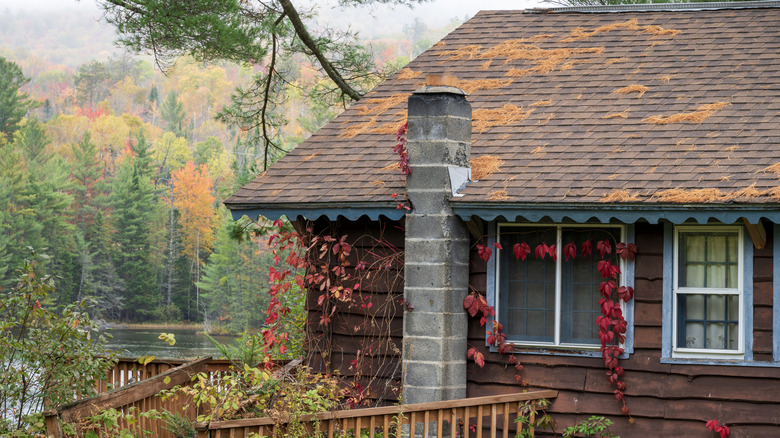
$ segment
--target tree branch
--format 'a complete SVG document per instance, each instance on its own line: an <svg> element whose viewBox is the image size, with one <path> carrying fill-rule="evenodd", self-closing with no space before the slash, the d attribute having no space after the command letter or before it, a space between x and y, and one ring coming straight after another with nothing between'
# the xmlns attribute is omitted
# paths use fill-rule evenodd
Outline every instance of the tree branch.
<svg viewBox="0 0 780 438"><path fill-rule="evenodd" d="M290 0L280 0L280 3L285 13L291 21L296 33L303 43L312 53L329 77L345 95L356 101L361 99L362 95L348 84L330 62L319 49L316 43L305 27L296 10L293 6Z"/></svg>

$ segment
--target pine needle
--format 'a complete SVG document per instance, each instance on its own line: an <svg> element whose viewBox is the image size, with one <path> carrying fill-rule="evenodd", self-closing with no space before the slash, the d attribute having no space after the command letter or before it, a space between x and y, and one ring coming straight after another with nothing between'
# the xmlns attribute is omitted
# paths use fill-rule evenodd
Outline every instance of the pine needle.
<svg viewBox="0 0 780 438"><path fill-rule="evenodd" d="M600 201L608 203L617 202L629 202L638 201L639 196L638 192L633 194L625 190L616 190L604 196Z"/></svg>
<svg viewBox="0 0 780 438"><path fill-rule="evenodd" d="M667 117L659 116L654 116L644 119L643 122L647 123L658 124L681 123L685 122L694 123L700 123L702 122L711 116L717 111L731 104L727 102L717 102L710 104L702 105L692 112L682 113L675 114Z"/></svg>
<svg viewBox="0 0 780 438"><path fill-rule="evenodd" d="M505 87L511 84L514 80L510 79L480 79L478 80L459 80L458 87L469 95L481 90L490 90Z"/></svg>
<svg viewBox="0 0 780 438"><path fill-rule="evenodd" d="M495 126L509 125L526 119L536 109L525 110L521 107L509 104L503 106L495 109L478 109L473 112L473 131L481 133Z"/></svg>
<svg viewBox="0 0 780 438"><path fill-rule="evenodd" d="M510 199L506 190L496 190L491 192L487 195L487 199L491 201L500 200L505 200Z"/></svg>
<svg viewBox="0 0 780 438"><path fill-rule="evenodd" d="M404 68L399 71L399 73L397 79L402 80L413 79L419 77L422 73L422 71L414 71L408 68Z"/></svg>
<svg viewBox="0 0 780 438"><path fill-rule="evenodd" d="M484 179L488 177L492 174L500 170L500 168L505 162L496 156L490 155L485 155L470 160L471 172L471 179L476 181Z"/></svg>
<svg viewBox="0 0 780 438"><path fill-rule="evenodd" d="M649 88L643 85L637 84L633 84L616 90L613 92L620 95L624 95L635 92L638 93L638 97L642 97Z"/></svg>

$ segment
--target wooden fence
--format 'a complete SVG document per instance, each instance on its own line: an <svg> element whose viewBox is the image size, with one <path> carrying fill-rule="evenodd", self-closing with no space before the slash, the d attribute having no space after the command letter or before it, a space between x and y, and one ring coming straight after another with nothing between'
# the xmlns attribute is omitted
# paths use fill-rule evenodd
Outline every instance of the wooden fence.
<svg viewBox="0 0 780 438"><path fill-rule="evenodd" d="M188 362L160 372L165 366L152 366L145 372L141 368L118 366L119 372L96 386L104 387L110 385L118 386L112 390L44 412L48 437L64 438L62 424L67 423L76 426L77 432L81 432L82 420L108 409L115 409L125 414L130 413L134 408L138 414L152 410L178 412L188 418L196 418L197 413L194 406L184 409L188 401L182 395L165 401L155 395L162 390L190 383L192 375L202 372L216 372L208 368L212 360L209 356ZM151 432L151 436L166 438L175 436L163 428L162 420L140 417L136 423L130 424L123 420L118 423L120 427L140 432L145 431ZM144 380L134 380L143 376L149 377Z"/></svg>
<svg viewBox="0 0 780 438"><path fill-rule="evenodd" d="M180 359L166 359L162 360L158 359L153 360L145 365L142 365L137 358L119 358L115 366L111 369L107 371L106 378L97 382L95 386L95 392L99 394L137 382L148 379L189 362L188 360ZM210 373L227 371L231 363L229 360L221 359L210 359L208 362L204 371Z"/></svg>
<svg viewBox="0 0 780 438"><path fill-rule="evenodd" d="M454 438L459 437L511 437L516 429L514 420L522 403L529 400L550 399L557 396L557 391L551 390L538 391L428 403L330 412L303 416L302 425L312 436L361 438L420 437ZM262 418L197 423L198 438L248 438L252 436L284 437L290 423L266 417Z"/></svg>

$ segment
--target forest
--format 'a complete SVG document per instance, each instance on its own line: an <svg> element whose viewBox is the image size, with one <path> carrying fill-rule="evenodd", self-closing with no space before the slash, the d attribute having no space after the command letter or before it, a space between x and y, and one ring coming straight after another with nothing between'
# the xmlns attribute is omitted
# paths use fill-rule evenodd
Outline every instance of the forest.
<svg viewBox="0 0 780 438"><path fill-rule="evenodd" d="M11 24L0 29L0 234L0 288L10 289L31 249L47 256L45 270L56 277L55 291L43 305L58 308L88 296L96 298L98 317L110 322L200 322L213 331L238 332L261 327L268 298L264 292L273 255L259 236L236 240L236 225L221 201L344 109L341 103L311 97L322 81L307 59L292 57L281 60L286 79L273 114L277 128L272 134L275 146L267 155L263 149L260 128L242 125L226 110L242 94L238 91L255 80L264 63L204 62L186 56L177 58L174 65L163 72L151 57L101 45L84 34L111 34L111 28L79 25L79 14L14 13L0 10L0 21ZM372 52L372 63L389 71L396 70L447 32L457 21L442 29L429 29L417 19L404 27L404 33L362 41Z"/></svg>

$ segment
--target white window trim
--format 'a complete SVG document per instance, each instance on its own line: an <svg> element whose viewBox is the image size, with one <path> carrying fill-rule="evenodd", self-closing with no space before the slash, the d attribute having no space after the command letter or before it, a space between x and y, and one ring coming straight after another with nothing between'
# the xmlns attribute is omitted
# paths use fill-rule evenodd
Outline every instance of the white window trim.
<svg viewBox="0 0 780 438"><path fill-rule="evenodd" d="M743 272L743 301L744 305L742 312L744 323L742 343L744 351L744 355L711 355L712 357L697 355L693 357L682 357L673 354L673 306L674 296L673 292L674 282L674 224L667 221L664 225L663 261L662 282L663 286L662 305L662 338L661 363L676 364L701 364L724 365L755 366L760 364L753 361L753 247L751 239L743 239L743 258L745 262ZM708 225L697 225L705 228Z"/></svg>
<svg viewBox="0 0 780 438"><path fill-rule="evenodd" d="M562 293L561 289L562 249L561 241L563 229L578 228L620 228L620 242L633 242L633 226L620 224L558 224L520 223L502 222L497 224L493 222L489 228L489 235L494 236L487 240L491 248L499 239L501 228L529 228L533 227L544 228L557 228L556 247L557 258L556 269L556 306L554 343L519 341L508 341L506 342L518 347L533 348L541 348L555 350L578 350L600 355L600 344L564 344L560 342L560 326ZM499 283L500 261L500 254L502 250L496 248L495 254L488 262L487 296L489 305L494 306L497 319L500 314ZM628 303L621 301L621 306L624 316L628 323L626 342L620 345L628 354L633 352L633 299ZM619 280L619 286L633 286L634 280L633 263L627 263L619 258L621 273ZM534 257L534 247L528 257ZM512 251L508 247L505 251Z"/></svg>

